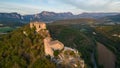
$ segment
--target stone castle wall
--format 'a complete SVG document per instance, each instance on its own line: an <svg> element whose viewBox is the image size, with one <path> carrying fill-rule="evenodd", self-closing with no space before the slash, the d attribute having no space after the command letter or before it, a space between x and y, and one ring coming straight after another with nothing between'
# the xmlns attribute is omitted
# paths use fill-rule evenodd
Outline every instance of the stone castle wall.
<svg viewBox="0 0 120 68"><path fill-rule="evenodd" d="M56 40L52 41L52 39L48 34L47 37L44 38L44 50L46 55L50 55L50 56L54 57L54 50L61 50L65 47L64 46L60 41ZM39 32L41 30L46 29L46 24L42 22L31 22L30 24L30 28L36 27L34 28L36 28L36 32ZM48 30L44 30L44 32L49 33Z"/></svg>
<svg viewBox="0 0 120 68"><path fill-rule="evenodd" d="M50 55L50 56L54 57L54 56L53 52L54 54L54 50L62 50L64 47L64 45L59 41L58 40L52 41L50 37L46 37L44 40L45 51L46 55Z"/></svg>
<svg viewBox="0 0 120 68"><path fill-rule="evenodd" d="M46 29L46 24L42 22L31 22L30 24L30 28L36 27L34 28L36 28L36 32L40 31L42 29Z"/></svg>

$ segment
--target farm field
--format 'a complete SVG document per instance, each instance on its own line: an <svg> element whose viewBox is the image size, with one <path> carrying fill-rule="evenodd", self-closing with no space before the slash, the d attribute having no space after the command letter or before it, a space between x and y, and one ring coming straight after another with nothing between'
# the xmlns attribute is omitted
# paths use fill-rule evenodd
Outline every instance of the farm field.
<svg viewBox="0 0 120 68"><path fill-rule="evenodd" d="M115 57L114 53L113 53L102 44L101 43L97 43L98 57L98 61L101 66L102 64L104 68L115 68Z"/></svg>

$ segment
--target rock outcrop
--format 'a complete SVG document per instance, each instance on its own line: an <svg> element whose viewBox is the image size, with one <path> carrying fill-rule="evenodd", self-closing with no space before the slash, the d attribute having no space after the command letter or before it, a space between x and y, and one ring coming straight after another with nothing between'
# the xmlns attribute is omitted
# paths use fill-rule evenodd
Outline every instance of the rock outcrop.
<svg viewBox="0 0 120 68"><path fill-rule="evenodd" d="M46 24L42 22L31 22L30 24L30 28L35 28L37 33L39 33L39 34L44 36L43 43L44 41L44 51L46 56L50 56L51 57L53 62L55 62L58 66L58 68L62 65L64 66L65 64L65 68L69 68L67 67L74 68L84 68L85 67L84 60L81 59L79 53L76 49L73 49L68 47L64 47L64 44L61 42L57 40L52 40L52 38L50 36L49 32L46 28ZM54 51L59 51L59 54L57 56L53 54L56 52Z"/></svg>
<svg viewBox="0 0 120 68"><path fill-rule="evenodd" d="M30 24L30 28L34 28L35 26L36 32L37 32L41 34L40 31L42 31L46 34L47 34L45 38L44 36L44 49L45 55L51 55L49 56L54 57L54 50L61 50L65 47L64 46L60 41L56 40L52 40L52 38L51 38L49 33L47 29L46 31L46 24L42 22L31 22Z"/></svg>

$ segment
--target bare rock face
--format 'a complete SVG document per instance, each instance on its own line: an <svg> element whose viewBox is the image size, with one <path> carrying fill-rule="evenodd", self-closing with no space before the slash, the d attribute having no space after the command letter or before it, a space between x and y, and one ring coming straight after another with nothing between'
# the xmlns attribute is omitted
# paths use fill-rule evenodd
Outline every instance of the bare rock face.
<svg viewBox="0 0 120 68"><path fill-rule="evenodd" d="M79 53L76 49L73 49L68 47L64 47L64 50L58 55L59 57L58 56L59 61L58 59L57 64L65 65L68 66L65 68L69 68L68 67L71 68L84 68L85 67L84 60L81 59Z"/></svg>

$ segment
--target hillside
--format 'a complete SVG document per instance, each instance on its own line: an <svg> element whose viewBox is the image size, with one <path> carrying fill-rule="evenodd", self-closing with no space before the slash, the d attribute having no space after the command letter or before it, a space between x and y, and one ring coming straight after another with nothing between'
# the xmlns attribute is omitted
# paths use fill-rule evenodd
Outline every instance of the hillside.
<svg viewBox="0 0 120 68"><path fill-rule="evenodd" d="M88 24L92 24L100 22L101 21L91 18L82 18L78 19L70 19L60 20L52 22L53 25L69 25L72 24L70 25L75 24L84 24L82 25Z"/></svg>
<svg viewBox="0 0 120 68"><path fill-rule="evenodd" d="M10 34L2 35L0 37L0 67L5 68L38 68L69 68L74 68L78 67L84 68L85 66L84 60L81 57L80 52L79 52L75 49L73 49L69 47L65 47L63 43L57 40L53 40L52 37L51 38L49 32L46 28L46 27L45 23L37 22L32 22L30 24L13 31L13 32L8 33Z"/></svg>
<svg viewBox="0 0 120 68"><path fill-rule="evenodd" d="M1 36L0 39L0 67L5 68L17 68L15 67L20 68L18 67L22 68L20 67L24 68L29 67L37 68L35 67L46 68L50 67L51 68L55 68L55 64L53 63L44 56L44 49L43 44L44 46L42 39L43 41L43 36L38 35L40 34L35 34L33 29L30 29L28 24L27 26L25 26L14 31L7 35ZM23 31L26 31L27 33L27 37L24 33L23 35Z"/></svg>
<svg viewBox="0 0 120 68"><path fill-rule="evenodd" d="M119 54L120 50L120 46L119 48L120 40L120 26L118 25L114 25L112 26L97 26L95 29L95 30L97 33L97 35L95 35L96 40L102 43L103 44L113 52L116 56L116 68L119 68L120 66L120 52Z"/></svg>
<svg viewBox="0 0 120 68"><path fill-rule="evenodd" d="M94 67L93 60L92 62L91 58L95 59L90 55L92 55L96 47L96 46L93 39L87 35L82 32L83 28L81 31L75 28L80 27L82 28L83 27L77 24L78 25L60 25L50 24L49 23L48 28L50 32L50 33L54 39L57 39L64 43L66 46L77 49L81 54L83 59L84 59L86 64L87 68L93 68Z"/></svg>
<svg viewBox="0 0 120 68"><path fill-rule="evenodd" d="M105 26L101 25L95 25L94 27L90 27L92 26L88 24L86 25L80 24L84 21L79 20L61 20L63 21L58 21L48 24L48 27L53 38L56 39L57 39L64 43L65 45L76 49L80 52L81 52L82 57L85 61L88 67L89 68L89 67L94 68L92 67L104 68L102 67L109 68L107 67L115 68L119 68L120 62L119 63L120 59L119 60L120 56L120 50L119 46L120 42L120 25L110 25L106 26L105 24ZM110 62L107 61L109 60ZM77 23L75 22L77 21ZM102 50L104 51L101 51Z"/></svg>

